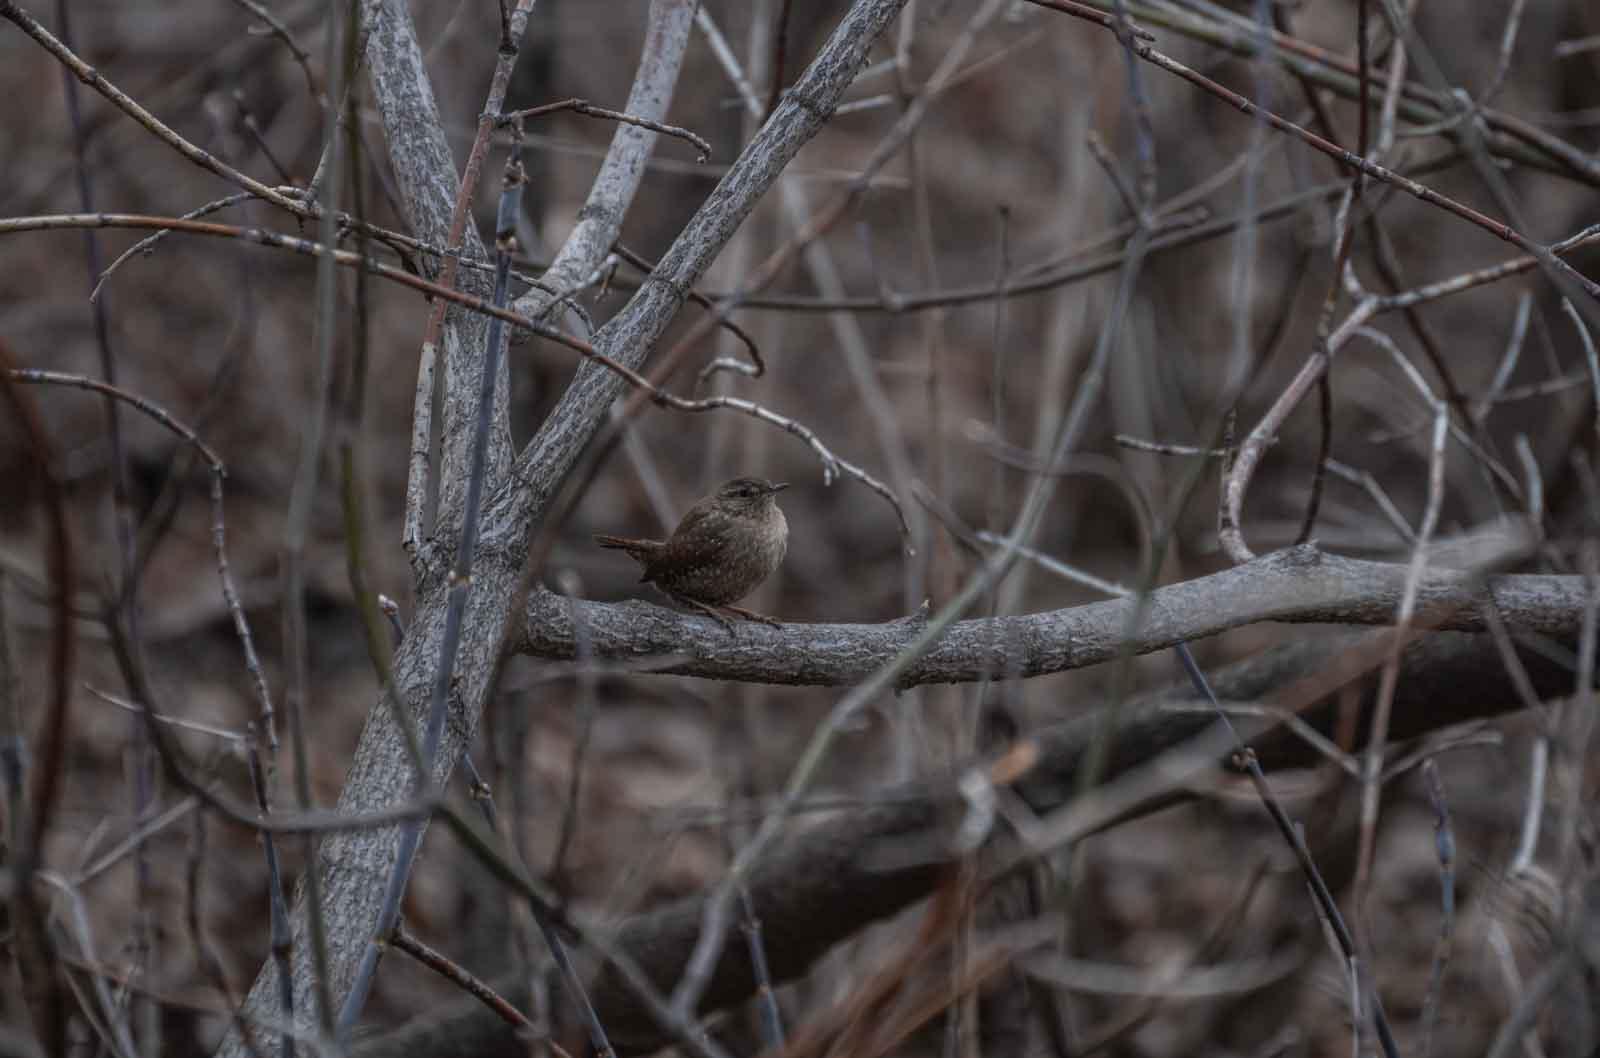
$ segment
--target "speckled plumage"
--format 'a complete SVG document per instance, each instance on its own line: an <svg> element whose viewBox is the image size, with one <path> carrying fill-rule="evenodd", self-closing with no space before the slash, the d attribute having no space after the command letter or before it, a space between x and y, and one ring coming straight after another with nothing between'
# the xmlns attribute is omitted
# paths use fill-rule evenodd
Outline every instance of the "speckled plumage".
<svg viewBox="0 0 1600 1058"><path fill-rule="evenodd" d="M666 542L596 535L599 545L624 550L643 566L642 582L653 582L672 596L713 607L728 607L750 593L779 567L786 553L788 524L774 496L786 486L755 478L735 478L692 506Z"/></svg>

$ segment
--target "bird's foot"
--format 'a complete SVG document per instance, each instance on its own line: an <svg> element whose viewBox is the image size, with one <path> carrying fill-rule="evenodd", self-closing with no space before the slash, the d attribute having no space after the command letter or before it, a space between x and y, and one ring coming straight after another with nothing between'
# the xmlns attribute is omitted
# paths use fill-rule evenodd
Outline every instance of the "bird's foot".
<svg viewBox="0 0 1600 1058"><path fill-rule="evenodd" d="M719 623L731 635L735 633L734 625L728 616L722 612L722 608L686 597L673 594L671 597L682 606L706 615Z"/></svg>
<svg viewBox="0 0 1600 1058"><path fill-rule="evenodd" d="M782 622L777 619L737 606L727 605L722 608L727 611L746 620L762 623L775 628L782 628Z"/></svg>
<svg viewBox="0 0 1600 1058"><path fill-rule="evenodd" d="M766 624L775 627L781 627L781 623L775 619L738 606L710 604L679 595L672 595L674 600L687 607L710 617L720 623L730 635L735 633L734 617Z"/></svg>

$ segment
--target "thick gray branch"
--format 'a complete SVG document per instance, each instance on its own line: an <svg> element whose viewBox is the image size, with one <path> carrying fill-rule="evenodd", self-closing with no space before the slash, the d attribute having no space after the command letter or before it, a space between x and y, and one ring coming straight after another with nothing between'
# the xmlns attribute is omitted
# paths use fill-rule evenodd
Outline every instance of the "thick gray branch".
<svg viewBox="0 0 1600 1058"><path fill-rule="evenodd" d="M596 334L592 344L602 353L632 368L638 368L676 315L692 287L804 143L816 135L865 61L872 43L903 6L906 0L857 0L822 49L676 239L653 272L623 310ZM602 423L609 404L622 393L625 383L611 371L586 362L535 438L516 461L516 491L531 493L532 523L524 528L530 535L537 530L556 490ZM506 501L521 504L527 500L507 495Z"/></svg>
<svg viewBox="0 0 1600 1058"><path fill-rule="evenodd" d="M1371 625L1391 624L1403 590L1406 566L1335 557L1308 545L1277 552L1213 575L1161 588L1149 594L1143 619L1130 628L1135 600L1115 600L1044 613L960 622L903 675L900 686L974 681L989 676L1029 677L1103 663L1125 652L1142 654L1265 621ZM916 616L884 624L790 624L778 629L746 622L730 633L715 621L640 602L613 604L577 601L542 591L529 598L520 652L548 659L574 659L572 610L578 607L595 657L619 661L678 654L688 660L660 671L718 679L781 684L846 685L858 682L893 658L918 634ZM1581 576L1503 575L1488 578L1496 604L1510 627L1562 638L1576 633L1583 611L1584 588ZM1485 629L1482 579L1455 570L1427 572L1418 595L1416 627L1472 631Z"/></svg>
<svg viewBox="0 0 1600 1058"><path fill-rule="evenodd" d="M406 4L401 0L367 0L362 15L369 30L366 55L375 101L380 112L388 154L409 223L418 239L433 246L447 246L454 204L460 189L460 180ZM464 233L463 256L470 260L486 260L486 250L476 229L469 224Z"/></svg>
<svg viewBox="0 0 1600 1058"><path fill-rule="evenodd" d="M773 978L780 983L805 973L831 947L927 896L946 874L952 836L964 813L949 781L934 782L882 791L872 807L836 813L794 833L757 868L749 883ZM1211 712L1195 709L1186 683L1127 703L1109 728L1090 706L1057 727L1036 733L1040 759L1016 790L1040 815L1064 808L1081 791L1082 765L1091 751L1098 757L1098 775L1105 783L1198 735L1213 723ZM1489 636L1446 632L1428 636L1405 649L1395 700L1394 737L1414 737L1464 721L1520 709L1520 699ZM1220 700L1259 705L1315 676L1321 689L1304 705L1306 721L1329 732L1347 680L1336 675L1349 662L1364 710L1373 706L1381 650L1359 663L1374 633L1348 632L1300 637L1210 675ZM369 1041L358 1050L359 1058L436 1058L467 1054L487 1058L524 1054L508 1027L475 1001L465 1001L444 1012L432 1012L388 1036ZM674 983L693 947L700 925L700 899L691 897L623 921L614 938L664 990ZM602 972L595 977L590 996L621 1054L643 1053L663 1045L666 1039L615 975ZM744 944L730 943L717 964L702 1010L722 1009L747 1000L755 987ZM1543 698L1571 693L1574 674L1542 651L1524 650L1519 654L1535 693ZM1253 742L1268 769L1316 763L1316 750L1278 729ZM1338 875L1329 884L1342 889Z"/></svg>
<svg viewBox="0 0 1600 1058"><path fill-rule="evenodd" d="M858 0L797 85L795 93L742 154L670 250L657 274L595 339L597 348L636 367L682 304L683 296L800 147L820 129L879 34L906 0ZM515 479L488 503L464 626L450 715L435 763L435 781L442 784L475 731L517 593L527 545L549 502L619 390L614 375L585 366L520 463ZM372 23L367 56L391 154L401 179L407 211L420 238L444 243L457 182L403 0L369 0L364 12ZM375 919L396 827L328 836L319 846L317 866L328 910L331 991L341 999ZM370 714L339 802L339 810L354 813L395 805L411 794L409 758L390 709L381 705ZM414 719L425 707L429 682L437 663L447 595L441 577L419 584L417 609L393 665L398 692ZM446 396L444 449L448 453L472 423L469 410L451 411L451 404L476 392L474 367L483 363L481 325L475 317L450 316L446 323ZM294 915L296 1021L307 1025L310 974L302 903ZM247 1017L275 1017L270 977L261 975L244 1005ZM465 467L446 459L440 469L442 494L464 487ZM248 1053L237 1033L229 1033L219 1053L232 1058ZM470 239L468 253L482 254L481 245Z"/></svg>
<svg viewBox="0 0 1600 1058"><path fill-rule="evenodd" d="M411 230L423 243L448 247L452 215L461 183L405 0L367 0L362 13L369 28L366 56L374 98L380 114L389 157ZM487 317L453 305L446 315L441 341L443 388L441 419L439 526L447 531L460 524L471 438L476 427L476 403L488 329ZM506 358L502 357L490 434L489 481L502 481L511 462L512 446L509 428L509 375ZM490 293L488 278L473 268L457 271L457 287L487 299ZM486 249L470 219L463 231L461 254L468 261L486 260ZM434 276L443 263L424 259L421 265Z"/></svg>
<svg viewBox="0 0 1600 1058"><path fill-rule="evenodd" d="M330 989L336 1002L342 1002L373 929L400 827L386 826L328 835L318 845L317 860L328 942ZM498 634L507 619L508 602L518 583L519 568L500 555L490 555L475 571L457 663L459 677L434 769L433 781L442 787L474 732L481 709L465 709L464 701L481 702L494 667ZM337 803L339 812L357 816L404 803L414 795L413 772L391 707L380 701L369 715ZM418 732L423 728L446 610L446 586L441 583L421 599L407 634L392 662L396 689ZM313 968L307 938L307 917L302 885L295 902L292 925L294 933L293 972L297 1024L304 1028L314 1024L312 1001ZM273 1021L278 1018L276 982L269 964L258 974L244 1005L245 1016ZM252 1052L239 1034L231 1029L217 1053L220 1058L243 1058Z"/></svg>
<svg viewBox="0 0 1600 1058"><path fill-rule="evenodd" d="M650 154L660 134L633 124L619 122L601 170L595 179L575 227L540 280L562 293L579 288L606 258L621 229L623 218L642 181ZM638 69L624 110L629 115L664 122L687 46L697 0L655 0L651 7L649 25ZM519 298L514 309L537 319L551 303L553 294L536 286Z"/></svg>

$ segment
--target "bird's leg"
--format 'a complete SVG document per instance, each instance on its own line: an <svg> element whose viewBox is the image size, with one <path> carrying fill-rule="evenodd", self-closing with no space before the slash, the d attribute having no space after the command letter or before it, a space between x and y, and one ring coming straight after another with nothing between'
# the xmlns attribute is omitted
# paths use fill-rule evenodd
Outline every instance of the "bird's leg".
<svg viewBox="0 0 1600 1058"><path fill-rule="evenodd" d="M673 600L686 607L704 614L717 621L731 636L735 631L733 623L722 610L722 608L701 602L697 600L673 593L668 593Z"/></svg>
<svg viewBox="0 0 1600 1058"><path fill-rule="evenodd" d="M731 635L736 630L729 616L761 623L777 628L782 628L781 622L771 617L734 605L718 605L705 603L685 596L669 593L671 598L683 605L713 618L721 624Z"/></svg>
<svg viewBox="0 0 1600 1058"><path fill-rule="evenodd" d="M722 609L747 620L753 621L765 624L775 628L781 628L783 623L772 617L765 615L735 605L724 605Z"/></svg>

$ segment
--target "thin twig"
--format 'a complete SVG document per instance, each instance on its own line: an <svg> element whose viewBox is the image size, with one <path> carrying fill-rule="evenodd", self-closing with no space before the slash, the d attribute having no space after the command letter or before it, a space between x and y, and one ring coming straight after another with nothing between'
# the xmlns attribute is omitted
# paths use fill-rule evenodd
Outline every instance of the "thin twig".
<svg viewBox="0 0 1600 1058"><path fill-rule="evenodd" d="M303 72L309 93L314 101L321 102L322 91L312 67L310 54L295 38L292 32L271 10L255 0L232 0L239 6L261 20L272 34L280 40Z"/></svg>
<svg viewBox="0 0 1600 1058"><path fill-rule="evenodd" d="M1448 806L1436 764L1430 759L1423 764L1423 776L1429 802L1435 814L1435 844L1439 868L1441 912L1439 929L1431 964L1428 988L1423 1001L1420 1058L1430 1058L1444 975L1451 955L1455 914L1455 840Z"/></svg>
<svg viewBox="0 0 1600 1058"><path fill-rule="evenodd" d="M1141 58L1215 96L1247 115L1259 118L1278 131L1291 135L1316 150L1367 176L1391 185L1429 204L1444 210L1527 252L1554 274L1588 293L1591 297L1600 298L1600 283L1590 279L1563 262L1546 247L1530 239L1507 223L1496 220L1460 202L1337 145L1263 107L1157 50L1142 38L1129 44L1130 49ZM1055 3L1044 4L1042 0L1028 1L1061 10ZM1076 10L1067 12L1087 19L1087 14ZM1099 18L1089 19L1104 24Z"/></svg>
<svg viewBox="0 0 1600 1058"><path fill-rule="evenodd" d="M314 213L306 204L250 177L186 140L106 79L11 0L0 0L0 16L10 20L60 62L80 81L97 92L191 162L254 195L296 216L309 217Z"/></svg>
<svg viewBox="0 0 1600 1058"><path fill-rule="evenodd" d="M389 937L389 943L477 999L508 1024L520 1030L531 1033L535 1031L533 1023L512 1004L485 982L449 958L423 942L405 929L403 922L397 922ZM539 1042L549 1045L560 1058L572 1058L555 1040L546 1039Z"/></svg>
<svg viewBox="0 0 1600 1058"><path fill-rule="evenodd" d="M1270 817L1294 855L1322 916L1329 926L1341 953L1355 971L1360 962L1359 953L1334 899L1306 844L1303 829L1294 825L1271 789L1254 750L1245 743L1233 726L1186 645L1178 644L1178 655L1191 681L1202 696L1211 702L1236 749L1233 762L1247 773ZM1385 1055L1389 1058L1399 1058L1399 1052L1378 997L1373 994L1372 1014ZM1395 635L1395 641L1403 641L1403 636Z"/></svg>
<svg viewBox="0 0 1600 1058"><path fill-rule="evenodd" d="M500 116L497 123L503 126L516 121L540 117L560 111L570 111L587 116L601 118L630 124L684 140L694 146L698 152L697 162L709 161L712 151L710 143L689 130L650 119L596 106L581 98L570 98L562 101L509 112Z"/></svg>

